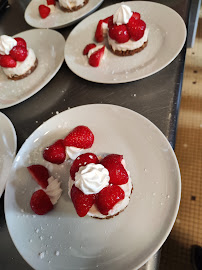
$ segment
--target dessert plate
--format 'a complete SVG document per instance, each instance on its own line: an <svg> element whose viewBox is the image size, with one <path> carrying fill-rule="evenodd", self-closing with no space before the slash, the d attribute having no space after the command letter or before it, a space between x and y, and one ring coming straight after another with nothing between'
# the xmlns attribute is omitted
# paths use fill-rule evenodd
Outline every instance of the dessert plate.
<svg viewBox="0 0 202 270"><path fill-rule="evenodd" d="M102 4L104 0L89 0L88 4L87 4L82 8L76 11L72 12L66 12L62 11L60 7L58 2L56 2L56 6L55 11L46 18L42 19L39 14L38 7L42 4L47 5L47 4L46 0L32 0L27 7L25 11L25 15L24 16L27 23L33 27L40 28L51 28L56 29L63 28L77 22L93 12L94 11Z"/></svg>
<svg viewBox="0 0 202 270"><path fill-rule="evenodd" d="M142 18L146 23L149 30L148 41L147 47L142 51L132 56L120 57L113 54L110 50L105 38L105 43L107 50L106 57L97 68L92 67L88 64L88 60L86 56L82 55L82 51L87 44L94 42L94 35L98 21L112 15L120 5L120 3L102 9L96 12L78 24L73 30L68 37L65 46L65 60L69 68L77 75L87 80L100 83L107 83L111 84L124 83L144 78L153 74L159 71L168 65L180 52L185 42L186 36L186 27L183 20L178 13L168 7L158 3L142 1L123 2L130 7L132 11L136 11L140 13Z"/></svg>
<svg viewBox="0 0 202 270"><path fill-rule="evenodd" d="M78 269L94 269L111 270L136 269L145 263L161 246L170 232L177 214L180 200L181 186L180 173L176 157L168 141L158 128L147 119L135 112L119 106L96 104L77 107L63 112L50 119L38 128L26 141L16 156L12 169L12 173L8 182L5 195L5 211L8 228L14 243L25 260L35 269L63 269L67 270ZM129 205L124 211L114 218L101 220L88 217L78 218L72 203L69 198L67 189L70 163L67 162L61 165L53 165L42 159L42 152L45 147L58 139L63 137L74 127L81 124L86 125L92 130L95 136L95 141L91 151L97 153L112 153L123 154L125 160L133 182L133 191ZM36 190L37 186L25 167L31 164L41 164L47 166L53 176L61 177L63 193L54 210L43 216L37 216L31 210L29 204L32 193Z"/></svg>
<svg viewBox="0 0 202 270"><path fill-rule="evenodd" d="M0 67L0 109L9 107L19 103L27 99L36 93L44 87L54 76L60 68L64 60L64 48L65 42L64 38L61 34L56 31L47 29L33 29L14 35L23 38L27 41L27 46L33 49L38 59L38 65L35 71L31 74L25 78L17 81L9 80Z"/></svg>
<svg viewBox="0 0 202 270"><path fill-rule="evenodd" d="M12 163L14 159L16 153L17 143L16 133L12 123L11 122L7 116L0 112L0 163L0 199L2 195L5 188L6 182L12 166Z"/></svg>

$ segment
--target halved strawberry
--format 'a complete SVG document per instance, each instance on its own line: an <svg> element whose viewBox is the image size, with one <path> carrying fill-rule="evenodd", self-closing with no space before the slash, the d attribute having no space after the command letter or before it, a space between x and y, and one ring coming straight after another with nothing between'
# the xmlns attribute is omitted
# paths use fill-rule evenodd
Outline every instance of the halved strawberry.
<svg viewBox="0 0 202 270"><path fill-rule="evenodd" d="M80 167L82 166L86 166L86 165L91 163L98 164L99 162L99 161L96 155L92 153L86 153L84 154L83 154L77 157L74 161L70 169L70 174L72 179L75 180L75 176L76 172L78 172Z"/></svg>
<svg viewBox="0 0 202 270"><path fill-rule="evenodd" d="M51 9L50 11L50 8L44 5L39 5L39 13L41 17L41 18L45 19L50 13Z"/></svg>
<svg viewBox="0 0 202 270"><path fill-rule="evenodd" d="M83 51L83 55L87 55L90 49L94 48L97 46L93 43L86 45Z"/></svg>
<svg viewBox="0 0 202 270"><path fill-rule="evenodd" d="M96 205L101 214L106 215L108 215L108 213L117 203L125 198L125 194L123 190L118 186L114 185L110 185L104 188L97 194L95 204L96 202Z"/></svg>
<svg viewBox="0 0 202 270"><path fill-rule="evenodd" d="M146 25L144 21L143 20L139 20L133 19L132 20L131 19L127 25L126 24L128 31L129 35L130 34L132 40L137 41L143 37L145 29L146 29Z"/></svg>
<svg viewBox="0 0 202 270"><path fill-rule="evenodd" d="M47 5L56 5L56 4L55 0L47 0Z"/></svg>
<svg viewBox="0 0 202 270"><path fill-rule="evenodd" d="M46 188L48 185L48 179L50 176L47 168L41 165L32 165L26 168L28 169L28 170L31 175L34 179L42 188Z"/></svg>
<svg viewBox="0 0 202 270"><path fill-rule="evenodd" d="M0 55L0 66L6 68L11 68L16 67L17 64L15 60L9 55Z"/></svg>
<svg viewBox="0 0 202 270"><path fill-rule="evenodd" d="M100 163L109 171L110 180L109 182L110 184L119 185L126 184L128 181L129 177L127 172L124 167L121 163L122 157L121 155L116 155L112 154L107 156L103 159L102 159Z"/></svg>
<svg viewBox="0 0 202 270"><path fill-rule="evenodd" d="M30 205L33 211L38 215L43 215L47 213L48 212L53 209L53 205L50 200L49 196L42 190L37 190L39 191L34 192L32 196L30 201Z"/></svg>
<svg viewBox="0 0 202 270"><path fill-rule="evenodd" d="M80 217L84 217L88 212L94 203L95 201L95 194L86 195L79 189L74 185L73 184L71 191L71 198L77 213Z"/></svg>
<svg viewBox="0 0 202 270"><path fill-rule="evenodd" d="M130 36L127 29L126 25L113 25L113 26L109 28L109 36L113 39L117 41L119 43L123 43L127 42L130 38Z"/></svg>
<svg viewBox="0 0 202 270"><path fill-rule="evenodd" d="M66 157L65 145L64 144L63 140L58 140L53 144L47 147L46 148L43 152L43 155L44 159L50 162L55 164L59 164L63 163Z"/></svg>
<svg viewBox="0 0 202 270"><path fill-rule="evenodd" d="M94 67L98 67L104 55L105 47L104 45L103 47L91 54L90 58L89 59L89 64Z"/></svg>
<svg viewBox="0 0 202 270"><path fill-rule="evenodd" d="M25 48L27 48L27 46L26 42L23 38L17 37L15 38L14 38L17 42L17 46L21 46Z"/></svg>
<svg viewBox="0 0 202 270"><path fill-rule="evenodd" d="M95 34L95 40L98 42L102 42L104 40L103 27L102 26L103 20L100 20L98 23Z"/></svg>
<svg viewBox="0 0 202 270"><path fill-rule="evenodd" d="M26 48L22 46L14 46L12 49L11 51L10 49L10 53L9 53L12 58L17 61L21 62L25 60L28 54L28 52Z"/></svg>
<svg viewBox="0 0 202 270"><path fill-rule="evenodd" d="M65 138L64 141L65 146L71 146L79 148L86 149L91 147L94 141L94 136L92 132L87 126L81 126L83 125L75 127Z"/></svg>

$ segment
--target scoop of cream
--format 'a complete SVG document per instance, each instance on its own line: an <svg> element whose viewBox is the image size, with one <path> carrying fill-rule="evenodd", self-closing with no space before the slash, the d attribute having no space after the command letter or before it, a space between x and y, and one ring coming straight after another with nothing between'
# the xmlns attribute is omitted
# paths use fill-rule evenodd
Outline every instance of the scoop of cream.
<svg viewBox="0 0 202 270"><path fill-rule="evenodd" d="M94 194L99 192L105 187L109 185L109 181L110 179L108 170L103 166L104 165L91 163L85 166L81 166L78 171L75 175L75 186L81 190L84 194Z"/></svg>
<svg viewBox="0 0 202 270"><path fill-rule="evenodd" d="M113 16L113 23L119 25L123 24L127 24L132 15L132 12L129 6L123 5L121 5L118 9Z"/></svg>
<svg viewBox="0 0 202 270"><path fill-rule="evenodd" d="M60 184L61 184L58 180L53 178L53 176L52 176L48 178L48 185L46 189L44 189L44 190L49 197L53 205L55 205L59 199L61 195L62 191L61 187L60 189Z"/></svg>
<svg viewBox="0 0 202 270"><path fill-rule="evenodd" d="M2 35L1 37L0 35L0 54L4 55L6 55L4 54L9 55L10 50L15 46L17 45L17 41L13 38L6 35Z"/></svg>

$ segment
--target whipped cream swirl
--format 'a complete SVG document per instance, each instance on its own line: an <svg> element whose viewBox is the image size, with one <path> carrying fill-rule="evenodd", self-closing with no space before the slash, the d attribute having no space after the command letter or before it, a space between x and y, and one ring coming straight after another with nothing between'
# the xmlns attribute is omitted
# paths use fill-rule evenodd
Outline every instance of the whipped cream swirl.
<svg viewBox="0 0 202 270"><path fill-rule="evenodd" d="M60 184L61 184L58 180L53 178L53 176L52 176L48 178L48 185L46 189L44 189L44 190L49 197L51 201L52 204L55 205L59 199L61 195L62 191L61 187L60 189Z"/></svg>
<svg viewBox="0 0 202 270"><path fill-rule="evenodd" d="M121 5L118 9L113 16L113 23L118 25L127 24L132 15L132 12L129 6L123 5Z"/></svg>
<svg viewBox="0 0 202 270"><path fill-rule="evenodd" d="M79 148L71 146L69 147L70 146L66 146L66 159L70 159L69 158L73 160L74 160L80 155L83 153L84 153L84 149Z"/></svg>
<svg viewBox="0 0 202 270"><path fill-rule="evenodd" d="M5 55L9 55L9 53L12 48L17 45L17 41L13 38L6 35L2 35L1 37L0 35L0 54Z"/></svg>
<svg viewBox="0 0 202 270"><path fill-rule="evenodd" d="M81 190L84 194L93 194L98 193L105 187L109 185L109 181L110 179L108 170L103 166L104 165L91 163L85 166L81 166L78 171L75 175L75 186Z"/></svg>

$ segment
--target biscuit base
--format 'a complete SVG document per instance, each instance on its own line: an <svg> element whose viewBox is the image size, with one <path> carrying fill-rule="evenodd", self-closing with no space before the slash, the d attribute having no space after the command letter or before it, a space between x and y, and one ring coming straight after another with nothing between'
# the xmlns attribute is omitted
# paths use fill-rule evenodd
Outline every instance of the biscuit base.
<svg viewBox="0 0 202 270"><path fill-rule="evenodd" d="M78 10L85 6L89 1L90 0L85 0L83 5L76 6L71 9L67 8L69 7L66 8L60 5L60 8L63 10L61 11L68 12L73 12Z"/></svg>
<svg viewBox="0 0 202 270"><path fill-rule="evenodd" d="M14 75L11 77L9 77L7 76L8 79L13 80L19 80L24 78L30 75L36 68L38 64L38 59L36 58L34 65L25 73L21 75Z"/></svg>
<svg viewBox="0 0 202 270"><path fill-rule="evenodd" d="M110 44L110 48L115 55L122 56L129 56L134 55L134 54L139 52L141 51L147 46L148 42L147 40L142 46L136 49L132 50L120 51L122 50L115 50L115 52Z"/></svg>

